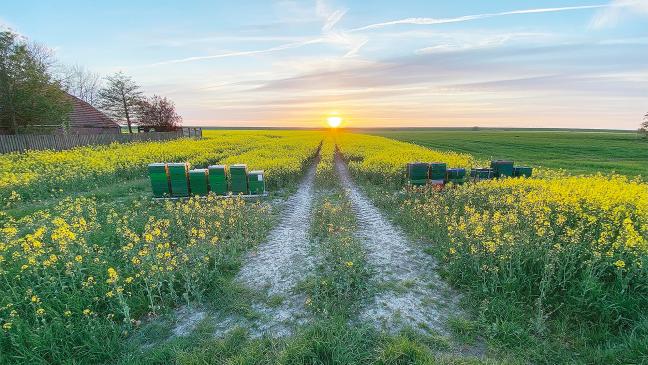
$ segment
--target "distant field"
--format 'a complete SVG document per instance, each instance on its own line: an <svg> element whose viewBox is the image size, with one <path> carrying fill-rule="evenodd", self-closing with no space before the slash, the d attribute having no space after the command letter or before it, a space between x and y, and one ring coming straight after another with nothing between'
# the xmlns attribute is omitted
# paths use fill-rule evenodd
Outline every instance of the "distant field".
<svg viewBox="0 0 648 365"><path fill-rule="evenodd" d="M469 153L480 159L509 158L521 163L538 166L569 169L577 173L616 172L624 175L648 177L648 142L639 138L635 132L592 132L556 131L507 131L490 130L472 131L468 130L456 131L422 129L418 130L408 129L406 130L371 130L362 132L410 142L435 149Z"/></svg>

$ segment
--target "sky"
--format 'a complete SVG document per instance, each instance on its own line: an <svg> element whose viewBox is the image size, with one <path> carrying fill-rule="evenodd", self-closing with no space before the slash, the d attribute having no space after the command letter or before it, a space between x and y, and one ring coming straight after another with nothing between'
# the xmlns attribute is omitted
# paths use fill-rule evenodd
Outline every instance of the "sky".
<svg viewBox="0 0 648 365"><path fill-rule="evenodd" d="M648 0L441 1L285 0L209 1L122 0L102 1L73 0L0 0L0 25L54 49L61 63L77 64L104 75L122 71L133 77L147 93L167 96L173 100L186 125L314 127L322 126L327 116L337 112L347 127L535 127L636 129L648 110Z"/></svg>

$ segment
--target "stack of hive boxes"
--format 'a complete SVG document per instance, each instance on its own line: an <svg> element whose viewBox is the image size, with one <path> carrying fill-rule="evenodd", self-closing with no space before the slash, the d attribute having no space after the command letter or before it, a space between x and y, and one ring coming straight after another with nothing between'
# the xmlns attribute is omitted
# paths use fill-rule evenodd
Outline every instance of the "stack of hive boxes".
<svg viewBox="0 0 648 365"><path fill-rule="evenodd" d="M208 169L194 169L189 171L190 187L192 195L201 195L203 196L208 194L209 192L208 173Z"/></svg>
<svg viewBox="0 0 648 365"><path fill-rule="evenodd" d="M167 163L168 168L170 181L171 191L171 195L174 197L185 197L189 195L189 184L188 179L189 163Z"/></svg>
<svg viewBox="0 0 648 365"><path fill-rule="evenodd" d="M513 168L513 177L531 177L532 173L532 168L527 166L517 166Z"/></svg>
<svg viewBox="0 0 648 365"><path fill-rule="evenodd" d="M231 190L233 194L248 194L248 178L247 165L243 164L236 164L230 166L230 178Z"/></svg>
<svg viewBox="0 0 648 365"><path fill-rule="evenodd" d="M458 184L463 184L466 180L466 169L464 168L451 168L446 170L446 181L451 183Z"/></svg>
<svg viewBox="0 0 648 365"><path fill-rule="evenodd" d="M260 170L256 170L254 171L250 171L248 175L248 179L249 191L250 194L265 194L265 189L264 172Z"/></svg>
<svg viewBox="0 0 648 365"><path fill-rule="evenodd" d="M153 195L158 198L167 197L170 195L170 191L168 169L166 163L152 163L148 165L148 170L150 178L152 189Z"/></svg>
<svg viewBox="0 0 648 365"><path fill-rule="evenodd" d="M505 160L492 160L490 166L493 171L495 177L513 177L513 161Z"/></svg>
<svg viewBox="0 0 648 365"><path fill-rule="evenodd" d="M414 162L416 163L407 163L407 174L408 184L415 186L422 186L426 184L428 177L429 163Z"/></svg>
<svg viewBox="0 0 648 365"><path fill-rule="evenodd" d="M226 165L212 165L208 166L209 174L209 180L211 191L218 195L227 195L228 189L227 182Z"/></svg>
<svg viewBox="0 0 648 365"><path fill-rule="evenodd" d="M475 181L486 180L491 179L494 177L494 173L492 169L488 168L472 168L470 172L470 177Z"/></svg>
<svg viewBox="0 0 648 365"><path fill-rule="evenodd" d="M431 162L429 170L429 178L431 183L435 185L441 185L445 182L447 166L446 163L438 162Z"/></svg>

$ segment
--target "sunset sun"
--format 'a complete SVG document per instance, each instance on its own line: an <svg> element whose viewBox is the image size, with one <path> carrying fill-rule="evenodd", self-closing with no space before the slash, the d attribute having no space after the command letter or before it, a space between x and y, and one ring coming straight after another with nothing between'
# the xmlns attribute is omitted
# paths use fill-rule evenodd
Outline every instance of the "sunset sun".
<svg viewBox="0 0 648 365"><path fill-rule="evenodd" d="M342 121L342 118L338 116L331 116L327 118L327 122L328 124L331 128L335 128L339 127Z"/></svg>

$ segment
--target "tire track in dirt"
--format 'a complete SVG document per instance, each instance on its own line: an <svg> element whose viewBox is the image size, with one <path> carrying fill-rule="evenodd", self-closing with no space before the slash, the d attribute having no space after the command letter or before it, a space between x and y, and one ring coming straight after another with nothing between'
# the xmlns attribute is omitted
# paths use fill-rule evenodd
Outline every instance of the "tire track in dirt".
<svg viewBox="0 0 648 365"><path fill-rule="evenodd" d="M274 337L282 337L291 335L295 327L306 322L310 318L304 306L306 296L294 290L297 285L314 266L314 259L311 255L309 235L311 209L314 199L314 178L318 160L316 160L307 172L296 193L288 199L283 211L287 213L270 233L267 240L254 251L250 253L235 279L236 281L258 293L266 294L269 301L276 302L274 306L264 302L254 302L251 307L261 315L258 319L250 320L231 316L218 320L215 335L219 336L238 326L249 329L252 337L259 337L265 334Z"/></svg>
<svg viewBox="0 0 648 365"><path fill-rule="evenodd" d="M448 319L461 315L457 307L459 297L441 280L436 271L436 262L415 243L410 243L404 233L387 219L382 214L359 189L351 179L346 165L340 156L336 156L335 165L342 184L357 216L359 225L358 236L364 243L367 253L367 258L375 271L375 279L380 289L378 294L373 299L360 313L360 319L368 321L380 329L395 333L406 327L429 332L448 334L446 324Z"/></svg>

